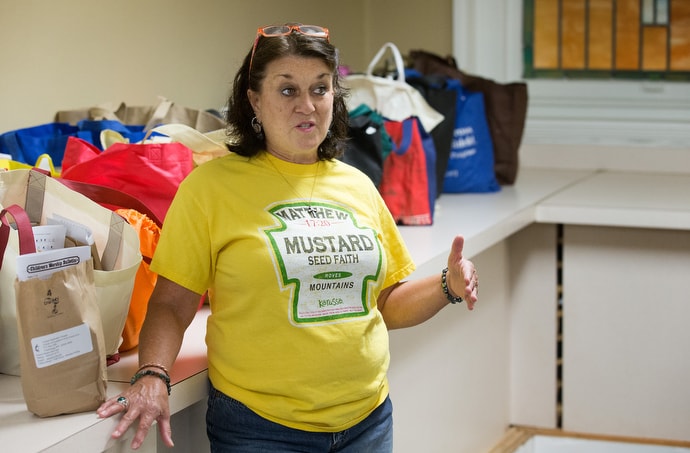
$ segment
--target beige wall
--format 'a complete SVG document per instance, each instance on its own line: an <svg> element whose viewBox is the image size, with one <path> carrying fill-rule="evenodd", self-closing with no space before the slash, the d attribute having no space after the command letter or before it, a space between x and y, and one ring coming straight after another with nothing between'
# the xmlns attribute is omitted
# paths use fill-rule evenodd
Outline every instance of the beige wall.
<svg viewBox="0 0 690 453"><path fill-rule="evenodd" d="M1 0L0 10L0 132L50 122L57 110L85 107L108 101L123 101L133 105L152 104L159 94L186 106L201 108L221 108L227 95L233 75L252 43L257 25L293 21L324 25L331 29L333 42L341 49L342 62L357 70L363 70L380 46L387 41L395 42L403 53L412 48L421 48L443 54L450 53L452 40L451 25L452 0L259 0L251 2L244 0L65 0L55 1L33 0Z"/></svg>
<svg viewBox="0 0 690 453"><path fill-rule="evenodd" d="M369 21L367 28L369 34L365 49L367 53L367 63L385 42L393 41L404 55L411 49L423 49L442 55L452 54L452 0L364 0L365 8Z"/></svg>

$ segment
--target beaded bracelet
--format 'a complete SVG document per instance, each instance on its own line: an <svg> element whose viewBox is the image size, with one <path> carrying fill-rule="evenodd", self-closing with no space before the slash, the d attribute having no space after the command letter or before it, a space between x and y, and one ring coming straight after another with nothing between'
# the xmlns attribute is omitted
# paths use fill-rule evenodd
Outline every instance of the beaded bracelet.
<svg viewBox="0 0 690 453"><path fill-rule="evenodd" d="M459 303L463 302L463 298L459 296L455 297L450 294L449 289L447 285L446 277L448 270L447 266L442 272L441 285L443 292L448 300L453 304Z"/></svg>
<svg viewBox="0 0 690 453"><path fill-rule="evenodd" d="M139 379L145 376L153 376L157 377L165 382L167 389L168 395L172 394L171 393L170 377L166 374L150 370L142 370L144 371L139 371L131 378L130 383L132 385L136 383Z"/></svg>
<svg viewBox="0 0 690 453"><path fill-rule="evenodd" d="M142 365L141 365L137 371L137 372L142 370L145 368L157 368L161 370L164 373L169 376L170 374L167 368L164 366L160 364L154 363L146 363Z"/></svg>

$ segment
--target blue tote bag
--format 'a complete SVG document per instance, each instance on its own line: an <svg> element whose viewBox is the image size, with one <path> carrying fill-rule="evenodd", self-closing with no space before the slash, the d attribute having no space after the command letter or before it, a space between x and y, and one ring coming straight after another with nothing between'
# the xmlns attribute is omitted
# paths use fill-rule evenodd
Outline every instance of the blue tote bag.
<svg viewBox="0 0 690 453"><path fill-rule="evenodd" d="M457 79L448 79L448 87L456 90L456 117L450 154L443 181L443 193L474 193L495 192L501 190L494 171L494 151L492 139L486 116L483 94L479 92L471 92L464 89Z"/></svg>
<svg viewBox="0 0 690 453"><path fill-rule="evenodd" d="M61 166L68 137L75 137L85 140L103 151L104 147L100 139L101 132L106 129L115 131L133 143L141 140L145 137L144 126L126 126L115 120L81 120L76 125L60 122L55 122L6 132L0 135L0 154L9 154L12 160L29 165L35 165L41 155L48 154L55 166Z"/></svg>
<svg viewBox="0 0 690 453"><path fill-rule="evenodd" d="M92 136L90 132L80 132L79 127L64 123L50 123L7 132L0 135L0 153L10 155L12 160L30 165L34 165L42 154L49 154L55 166L60 166L68 137L73 136L88 139Z"/></svg>
<svg viewBox="0 0 690 453"><path fill-rule="evenodd" d="M125 125L119 121L115 120L90 120L86 119L78 122L77 126L82 134L81 138L88 133L88 138L84 139L100 148L99 149L104 150L107 146L101 142L101 132L105 130L109 130L117 132L131 143L136 143L142 141L145 137L144 125ZM151 135L159 135L156 132Z"/></svg>

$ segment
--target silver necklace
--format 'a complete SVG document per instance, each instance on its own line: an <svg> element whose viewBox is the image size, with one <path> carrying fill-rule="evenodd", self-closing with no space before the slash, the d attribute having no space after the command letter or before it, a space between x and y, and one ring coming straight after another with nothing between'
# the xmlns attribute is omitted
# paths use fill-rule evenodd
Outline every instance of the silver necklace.
<svg viewBox="0 0 690 453"><path fill-rule="evenodd" d="M312 206L312 202L315 185L317 179L319 175L320 163L320 159L317 163L317 166L313 181L310 195L309 200L307 203L307 211L312 218L316 215L316 209ZM267 156L267 159L271 165L281 177L283 180L298 197L303 199L306 198L302 196L289 181L272 161L270 156Z"/></svg>

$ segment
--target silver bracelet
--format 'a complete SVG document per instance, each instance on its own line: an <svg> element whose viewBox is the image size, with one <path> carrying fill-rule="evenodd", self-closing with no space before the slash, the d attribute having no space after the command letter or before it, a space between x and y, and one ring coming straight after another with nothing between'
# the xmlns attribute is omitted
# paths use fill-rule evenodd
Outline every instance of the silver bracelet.
<svg viewBox="0 0 690 453"><path fill-rule="evenodd" d="M459 296L457 297L452 296L447 285L446 278L448 269L447 267L443 269L441 279L441 287L447 299L453 304L459 303L463 302L463 298Z"/></svg>

